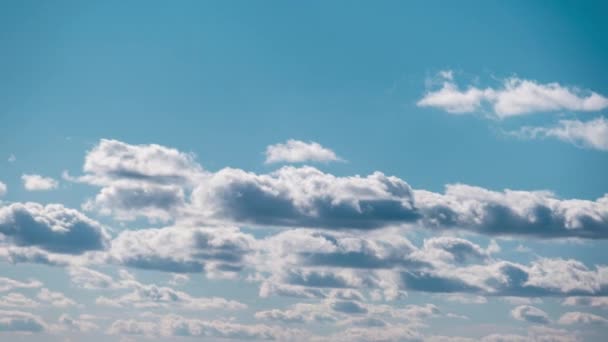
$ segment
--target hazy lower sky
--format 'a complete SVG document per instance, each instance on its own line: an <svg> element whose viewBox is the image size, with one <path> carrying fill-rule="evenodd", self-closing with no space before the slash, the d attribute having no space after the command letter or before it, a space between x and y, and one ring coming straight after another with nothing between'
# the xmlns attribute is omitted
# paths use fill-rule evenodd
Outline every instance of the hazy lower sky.
<svg viewBox="0 0 608 342"><path fill-rule="evenodd" d="M5 1L0 4L0 341L191 341L196 340L367 341L604 341L608 335L608 192L608 6L602 1L133 1Z"/></svg>

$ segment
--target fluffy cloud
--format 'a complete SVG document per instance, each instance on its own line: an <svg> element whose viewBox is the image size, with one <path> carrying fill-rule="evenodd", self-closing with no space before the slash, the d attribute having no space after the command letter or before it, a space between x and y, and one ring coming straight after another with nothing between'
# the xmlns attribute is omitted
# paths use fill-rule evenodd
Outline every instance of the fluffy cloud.
<svg viewBox="0 0 608 342"><path fill-rule="evenodd" d="M12 244L19 246L34 246L50 252L70 254L80 254L87 251L104 249L108 243L109 235L100 224L75 210L67 208L59 204L49 204L45 206L35 203L14 203L0 208L0 236L4 237Z"/></svg>
<svg viewBox="0 0 608 342"><path fill-rule="evenodd" d="M326 148L315 142L307 142L290 139L285 143L281 143L273 145L269 145L266 149L266 164L284 162L291 163L314 162L322 162L337 161L341 160L331 149Z"/></svg>
<svg viewBox="0 0 608 342"><path fill-rule="evenodd" d="M427 92L416 104L421 107L435 107L451 113L468 113L480 111L486 103L497 118L504 118L538 112L565 111L598 111L608 107L608 98L594 92L577 89L563 86L557 83L542 84L532 80L527 80L514 77L508 78L503 81L502 87L482 89L471 85L465 90L461 90L454 81L451 73L444 73L440 76L442 80L442 85L440 89Z"/></svg>
<svg viewBox="0 0 608 342"><path fill-rule="evenodd" d="M177 273L196 273L205 270L209 275L226 276L233 275L242 268L243 260L253 249L255 240L251 235L240 232L237 228L228 227L197 228L176 226L172 227L121 232L111 243L109 255L111 261L126 266L145 269L151 269Z"/></svg>
<svg viewBox="0 0 608 342"><path fill-rule="evenodd" d="M578 324L608 324L608 319L594 314L582 312L567 312L561 316L559 320L559 324L567 325Z"/></svg>
<svg viewBox="0 0 608 342"><path fill-rule="evenodd" d="M0 297L0 307L7 307L28 308L35 307L39 306L39 303L27 297L20 293L12 292Z"/></svg>
<svg viewBox="0 0 608 342"><path fill-rule="evenodd" d="M88 210L95 210L106 215L112 215L119 220L132 220L138 217L145 217L151 220L167 221L173 218L177 211L184 205L184 189L192 185L203 174L203 170L196 162L193 155L181 152L175 149L154 144L146 145L131 145L119 141L103 139L87 154L83 168L84 175L76 178L65 175L68 179L102 187L99 194L85 203L84 208Z"/></svg>
<svg viewBox="0 0 608 342"><path fill-rule="evenodd" d="M339 319L340 315L330 310L327 303L319 304L314 304L298 303L285 310L274 309L255 312L255 319L274 321L279 321L285 323L291 323L330 322L334 322Z"/></svg>
<svg viewBox="0 0 608 342"><path fill-rule="evenodd" d="M96 197L85 203L84 207L111 215L120 220L143 216L153 220L176 220L182 222L229 223L250 226L305 227L331 229L356 229L367 230L420 222L424 228L462 229L490 235L524 235L548 238L555 237L608 238L608 195L594 201L573 199L563 200L546 191L519 191L507 190L500 192L460 184L448 185L445 194L413 189L403 180L377 172L367 176L338 177L308 166L300 167L286 166L267 174L257 174L238 169L225 168L213 173L203 171L190 155L160 145L130 145L116 141L102 140L87 156L84 169L85 175L77 179L103 187Z"/></svg>
<svg viewBox="0 0 608 342"><path fill-rule="evenodd" d="M42 287L43 284L40 281L36 280L21 281L9 278L4 277L0 277L0 292L11 291L15 289L24 288L37 288Z"/></svg>
<svg viewBox="0 0 608 342"><path fill-rule="evenodd" d="M494 259L490 254L498 248L492 244L485 249L467 240L451 237L442 237L426 239L419 248L397 233L383 231L376 234L332 233L303 229L296 229L277 234L260 241L254 264L259 274L257 280L261 282L260 296L278 295L305 298L326 298L331 289L381 289L386 299L397 298L406 290L426 292L498 296L534 297L545 296L602 296L608 292L608 285L605 276L608 269L602 266L590 268L575 260L553 259L538 259L527 265Z"/></svg>
<svg viewBox="0 0 608 342"><path fill-rule="evenodd" d="M194 297L182 291L178 291L168 287L160 286L153 284L143 284L139 282L131 275L124 271L121 274L120 285L113 286L116 288L126 288L132 291L126 294L110 298L102 296L96 299L96 304L114 307L157 308L174 308L179 307L190 310L208 310L212 309L216 310L220 309L235 310L245 309L247 306L237 301L216 297Z"/></svg>
<svg viewBox="0 0 608 342"><path fill-rule="evenodd" d="M568 237L591 238L608 238L608 195L594 201L573 199L563 200L546 191L520 191L506 190L502 192L492 191L479 187L457 184L447 186L444 195L423 190L415 190L416 205L422 214L425 227L447 229L453 228L467 230L490 235L509 235L532 236L547 238Z"/></svg>
<svg viewBox="0 0 608 342"><path fill-rule="evenodd" d="M92 150L87 153L83 170L85 174L79 180L98 185L106 185L116 182L141 182L161 184L189 183L199 175L202 171L201 167L195 161L193 155L181 152L175 149L154 144L144 145L133 145L114 140L102 139Z"/></svg>
<svg viewBox="0 0 608 342"><path fill-rule="evenodd" d="M48 330L48 326L40 317L27 312L15 311L8 311L0 310L0 332L23 332L36 333Z"/></svg>
<svg viewBox="0 0 608 342"><path fill-rule="evenodd" d="M220 338L225 338L239 340L302 340L303 333L296 330L287 329L259 324L254 324L250 325L231 322L223 320L209 320L191 319L176 315L167 315L159 318L158 322L127 320L119 320L114 322L108 331L111 334L143 335L152 336L175 337L195 337L211 339Z"/></svg>
<svg viewBox="0 0 608 342"><path fill-rule="evenodd" d="M392 224L415 221L418 215L413 205L412 191L409 185L396 177L388 177L378 171L366 177L337 177L320 171L311 167L284 167L272 173L259 175L236 169L223 169L212 175L193 191L193 204L209 216L241 223L259 225L319 227L338 229L343 228L366 229L376 228Z"/></svg>
<svg viewBox="0 0 608 342"><path fill-rule="evenodd" d="M42 301L56 307L62 307L75 306L77 302L67 297L61 292L55 292L45 288L42 288L37 295L37 298Z"/></svg>
<svg viewBox="0 0 608 342"><path fill-rule="evenodd" d="M42 191L56 189L59 184L57 181L52 178L48 177L44 177L40 175L34 174L23 174L21 177L24 186L26 190L31 191Z"/></svg>
<svg viewBox="0 0 608 342"><path fill-rule="evenodd" d="M521 321L525 321L530 323L541 324L547 324L551 322L547 314L543 311L535 307L527 305L521 305L514 308L511 312L511 316L516 319Z"/></svg>
<svg viewBox="0 0 608 342"><path fill-rule="evenodd" d="M587 121L571 120L560 120L557 125L548 127L533 127L527 126L521 128L517 131L509 133L519 137L532 139L537 138L555 138L573 144L577 146L595 149L603 151L608 151L608 120L602 117Z"/></svg>
<svg viewBox="0 0 608 342"><path fill-rule="evenodd" d="M94 331L99 330L99 326L96 324L88 320L80 318L81 319L74 318L66 314L62 314L58 320L59 324L66 329L71 331L86 332L90 332Z"/></svg>
<svg viewBox="0 0 608 342"><path fill-rule="evenodd" d="M562 303L563 305L568 306L584 306L595 307L608 308L608 297L567 297Z"/></svg>

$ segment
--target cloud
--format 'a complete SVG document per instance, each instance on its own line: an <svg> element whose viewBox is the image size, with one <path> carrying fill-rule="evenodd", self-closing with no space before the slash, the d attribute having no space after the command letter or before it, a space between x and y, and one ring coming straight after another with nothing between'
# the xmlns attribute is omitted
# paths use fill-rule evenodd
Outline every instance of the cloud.
<svg viewBox="0 0 608 342"><path fill-rule="evenodd" d="M303 227L336 230L352 229L367 230L419 223L421 228L470 230L482 234L512 236L533 236L541 238L581 238L600 239L608 237L608 195L596 200L562 199L547 191L521 191L507 190L500 192L462 184L448 185L444 194L422 190L413 190L404 180L378 172L365 176L338 177L309 166L300 167L286 166L268 174L257 174L238 169L225 168L215 172L204 172L190 155L160 145L130 145L115 141L103 140L87 156L84 169L86 174L77 179L103 187L96 197L86 202L84 208L113 216L122 221L142 216L152 220L175 221L196 225L200 222L216 224L264 227L273 226L286 228ZM158 167L164 171L153 171L151 165Z"/></svg>
<svg viewBox="0 0 608 342"><path fill-rule="evenodd" d="M87 251L104 249L109 242L109 235L99 223L89 218L76 210L67 208L60 204L52 204L44 205L28 202L26 203L15 203L0 207L0 234L6 238L9 242L17 246L34 246L50 252L69 254L80 254Z"/></svg>
<svg viewBox="0 0 608 342"><path fill-rule="evenodd" d="M7 161L10 163L13 163L17 161L15 160L17 160L15 155L13 154L12 154L8 157Z"/></svg>
<svg viewBox="0 0 608 342"><path fill-rule="evenodd" d="M439 75L442 80L441 89L429 91L416 103L420 107L432 107L441 109L451 113L457 114L477 112L483 109L485 105L489 106L492 114L501 119L520 115L524 115L538 112L571 111L598 111L608 107L608 98L591 91L586 91L575 88L563 86L558 83L548 83L544 84L531 80L527 80L515 77L503 79L501 87L483 89L473 86L469 86L462 91L454 81L451 73L444 73Z"/></svg>
<svg viewBox="0 0 608 342"><path fill-rule="evenodd" d="M562 305L569 306L586 306L593 307L608 308L608 297L567 297L562 303Z"/></svg>
<svg viewBox="0 0 608 342"><path fill-rule="evenodd" d="M5 194L6 196L7 190L7 185L2 182L0 182L0 197L4 196Z"/></svg>
<svg viewBox="0 0 608 342"><path fill-rule="evenodd" d="M23 182L25 189L29 191L42 191L56 189L59 184L55 179L49 177L45 177L35 174L22 174L21 178Z"/></svg>
<svg viewBox="0 0 608 342"><path fill-rule="evenodd" d="M366 177L337 177L320 171L311 167L298 168L287 166L269 174L258 175L241 170L226 168L215 173L195 188L192 195L194 206L211 217L240 223L257 225L319 227L335 229L345 228L360 229L373 229L397 223L410 222L417 219L418 215L413 205L412 191L409 185L396 177L388 177L378 171Z"/></svg>
<svg viewBox="0 0 608 342"><path fill-rule="evenodd" d="M594 201L574 199L563 200L546 191L520 191L506 190L502 192L493 191L482 188L460 184L446 186L445 195L422 190L415 190L416 206L423 216L423 227L438 229L461 229L489 235L534 236L544 238L557 238L574 237L596 239L608 239L608 194Z"/></svg>
<svg viewBox="0 0 608 342"><path fill-rule="evenodd" d="M442 294L467 294L479 296L520 297L530 298L546 296L602 296L608 292L608 285L603 275L608 269L602 266L590 268L575 260L555 259L537 259L527 265L496 259L490 255L496 247L491 244L485 249L465 239L450 237L427 238L419 248L403 237L389 231L365 234L329 232L301 229L295 229L276 234L257 242L258 250L251 262L260 276L253 281L261 281L260 295L264 297L274 295L308 298L326 298L330 289L381 289L388 300L402 296L405 290Z"/></svg>
<svg viewBox="0 0 608 342"><path fill-rule="evenodd" d="M96 324L85 319L77 319L70 316L66 314L62 314L57 321L61 324L61 326L71 331L76 331L85 333L94 331L99 330L99 326Z"/></svg>
<svg viewBox="0 0 608 342"><path fill-rule="evenodd" d="M8 311L0 310L0 332L23 332L36 333L48 330L48 326L40 317L27 312L15 311Z"/></svg>
<svg viewBox="0 0 608 342"><path fill-rule="evenodd" d="M186 318L182 316L170 314L159 318L158 322L127 320L118 320L113 323L108 331L111 334L123 334L170 337L197 337L210 339L223 338L239 340L304 340L300 337L304 334L297 330L275 327L259 324L241 324L223 320L206 320Z"/></svg>
<svg viewBox="0 0 608 342"><path fill-rule="evenodd" d="M315 142L307 142L291 139L286 142L273 145L269 145L266 149L266 164L283 162L288 163L319 162L341 161L341 159L331 150L322 146Z"/></svg>
<svg viewBox="0 0 608 342"><path fill-rule="evenodd" d="M320 323L337 321L340 317L336 313L331 311L326 303L320 304L297 303L285 310L274 309L255 312L255 319L274 321L278 321L284 323L310 323L315 322Z"/></svg>
<svg viewBox="0 0 608 342"><path fill-rule="evenodd" d="M123 286L117 282L116 283L112 277L105 274L85 267L79 266L74 266L67 269L72 283L82 288L94 290L105 289L119 288Z"/></svg>
<svg viewBox="0 0 608 342"><path fill-rule="evenodd" d="M42 288L37 295L37 298L43 302L47 303L55 307L67 307L76 305L75 301L65 296L63 293L59 292L50 291L50 290L46 288Z"/></svg>
<svg viewBox="0 0 608 342"><path fill-rule="evenodd" d="M594 149L602 151L608 151L608 120L602 117L586 121L572 120L560 120L557 125L548 127L534 127L528 126L520 128L519 131L509 132L509 134L524 138L532 139L541 138L555 138L565 142L573 144L581 147Z"/></svg>
<svg viewBox="0 0 608 342"><path fill-rule="evenodd" d="M594 314L582 312L567 312L560 317L558 323L563 325L584 324L593 324L604 325L608 324L608 319Z"/></svg>
<svg viewBox="0 0 608 342"><path fill-rule="evenodd" d="M27 297L20 293L12 292L0 297L0 307L8 307L29 308L36 307L40 305L39 303Z"/></svg>
<svg viewBox="0 0 608 342"><path fill-rule="evenodd" d="M167 221L172 219L184 204L185 190L192 186L200 176L204 174L202 167L196 162L193 154L184 153L174 149L154 144L144 145L133 145L114 140L103 139L87 154L83 168L84 175L79 177L71 177L66 173L64 178L72 181L81 182L101 187L100 192L84 204L85 210L95 210L104 215L112 215L115 219L127 221L142 217L148 218L152 221Z"/></svg>
<svg viewBox="0 0 608 342"><path fill-rule="evenodd" d="M239 302L218 297L194 297L182 291L175 290L169 287L159 286L152 284L143 284L137 281L128 273L122 272L121 286L115 286L128 288L133 291L126 294L110 298L102 296L96 299L96 304L114 307L135 308L170 308L174 309L177 307L190 310L217 310L221 309L232 310L239 310L244 309L248 306Z"/></svg>
<svg viewBox="0 0 608 342"><path fill-rule="evenodd" d="M0 292L11 291L15 289L28 288L38 288L44 286L40 281L31 279L27 281L21 281L9 278L4 277L0 277Z"/></svg>
<svg viewBox="0 0 608 342"><path fill-rule="evenodd" d="M174 226L165 228L124 231L112 240L108 255L112 262L135 268L158 270L175 273L195 273L206 271L208 276L212 275L225 276L239 272L243 265L244 257L253 250L255 239L251 235L240 232L236 227L221 227L201 228L182 226Z"/></svg>
<svg viewBox="0 0 608 342"><path fill-rule="evenodd" d="M551 322L547 314L543 311L535 307L527 305L521 305L514 308L511 312L512 317L518 320L536 324L547 324Z"/></svg>

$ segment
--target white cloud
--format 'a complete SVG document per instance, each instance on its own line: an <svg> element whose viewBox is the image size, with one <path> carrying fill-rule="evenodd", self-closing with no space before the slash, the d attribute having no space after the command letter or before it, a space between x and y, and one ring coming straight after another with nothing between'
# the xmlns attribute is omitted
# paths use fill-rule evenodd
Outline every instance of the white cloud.
<svg viewBox="0 0 608 342"><path fill-rule="evenodd" d="M5 184L2 182L0 182L0 197L4 196L7 192L7 188L6 184Z"/></svg>
<svg viewBox="0 0 608 342"><path fill-rule="evenodd" d="M8 311L0 310L0 332L21 332L36 333L48 330L48 325L38 316L30 313L19 311Z"/></svg>
<svg viewBox="0 0 608 342"><path fill-rule="evenodd" d="M111 262L137 268L158 270L176 273L197 273L205 270L207 274L224 275L238 273L242 267L245 256L253 250L255 239L251 235L243 233L234 227L224 226L203 228L183 226L175 226L156 229L147 229L121 232L112 242L108 254Z"/></svg>
<svg viewBox="0 0 608 342"><path fill-rule="evenodd" d="M174 149L154 144L144 145L133 145L114 140L103 139L87 154L83 168L84 175L79 177L71 177L67 172L63 175L67 180L86 183L102 187L100 191L94 198L88 200L82 207L86 210L94 210L104 215L112 215L115 219L125 221L133 220L139 217L144 217L152 221L169 221L175 217L184 204L186 191L204 174L202 167L196 162L193 154L184 153Z"/></svg>
<svg viewBox="0 0 608 342"><path fill-rule="evenodd" d="M563 86L558 83L548 83L544 84L531 80L527 80L514 77L504 79L501 87L484 89L469 85L465 90L461 90L454 81L452 73L443 72L438 75L443 80L441 89L429 91L416 104L421 107L435 107L451 113L470 113L482 110L486 104L491 108L491 112L498 118L504 118L538 112L569 111L598 111L608 107L608 98L594 92L581 90L577 88Z"/></svg>
<svg viewBox="0 0 608 342"><path fill-rule="evenodd" d="M521 305L514 308L511 312L512 317L518 320L536 324L547 324L551 322L547 314L543 311L535 307L527 305Z"/></svg>
<svg viewBox="0 0 608 342"><path fill-rule="evenodd" d="M594 314L582 312L567 312L561 316L558 322L563 325L582 324L608 324L608 319Z"/></svg>
<svg viewBox="0 0 608 342"><path fill-rule="evenodd" d="M4 277L0 277L0 292L11 291L15 289L26 288L38 288L44 286L40 281L36 280L21 281L9 278Z"/></svg>
<svg viewBox="0 0 608 342"><path fill-rule="evenodd" d="M567 297L562 303L562 305L569 306L586 306L593 307L608 308L608 297Z"/></svg>
<svg viewBox="0 0 608 342"><path fill-rule="evenodd" d="M260 175L237 169L225 168L213 174L194 189L192 196L194 208L198 209L197 213L218 219L257 225L320 227L336 229L345 228L371 229L398 223L415 221L418 217L413 204L412 191L410 186L400 178L387 176L378 171L368 176L338 177L308 166L300 167L285 166L274 172Z"/></svg>
<svg viewBox="0 0 608 342"><path fill-rule="evenodd" d="M63 293L59 292L50 291L50 290L46 288L42 288L37 295L37 298L42 301L56 307L62 307L75 306L77 302L65 296Z"/></svg>
<svg viewBox="0 0 608 342"><path fill-rule="evenodd" d="M226 338L226 339L243 340L247 339L260 340L265 340L296 341L305 340L305 333L294 329L287 329L283 327L273 327L261 324L243 324L232 322L225 320L206 320L187 318L181 316L170 314L171 315L161 316L156 322L150 321L120 320L114 321L108 331L111 334L142 335L151 337L155 336L170 337L197 337L209 339Z"/></svg>
<svg viewBox="0 0 608 342"><path fill-rule="evenodd" d="M532 139L539 138L555 138L580 147L595 149L603 151L608 151L608 120L602 117L587 121L571 120L560 120L558 124L554 126L544 127L533 127L529 126L523 127L516 131L507 133L519 137Z"/></svg>
<svg viewBox="0 0 608 342"><path fill-rule="evenodd" d="M573 237L598 239L608 237L608 194L594 201L574 199L560 199L550 192L544 191L521 191L507 190L500 192L462 184L455 184L446 186L445 195L422 190L414 191L415 202L423 217L423 227L439 229L462 229L490 235L535 236L546 238Z"/></svg>
<svg viewBox="0 0 608 342"><path fill-rule="evenodd" d="M248 306L239 302L218 297L194 297L182 291L175 290L171 288L152 284L143 284L134 279L129 273L121 272L122 281L121 279L121 285L133 291L126 294L110 298L103 296L96 298L96 304L114 307L155 308L174 308L178 307L190 310L217 310L221 309L230 310L239 310L244 309Z"/></svg>
<svg viewBox="0 0 608 342"><path fill-rule="evenodd" d="M30 308L39 306L39 303L27 297L20 293L12 292L0 297L0 307L11 307L26 308Z"/></svg>
<svg viewBox="0 0 608 342"><path fill-rule="evenodd" d="M266 164L283 162L290 163L319 162L341 161L341 159L331 150L322 146L315 142L307 142L291 139L286 142L273 145L269 145L266 149Z"/></svg>
<svg viewBox="0 0 608 342"><path fill-rule="evenodd" d="M99 326L92 322L81 317L80 319L74 318L66 314L62 314L57 321L61 324L61 326L67 329L72 331L85 332L90 332L94 331L99 330Z"/></svg>
<svg viewBox="0 0 608 342"><path fill-rule="evenodd" d="M38 247L50 252L69 254L80 254L87 251L104 249L108 243L110 236L102 225L73 209L66 208L60 204L53 204L43 205L36 203L29 202L25 203L13 203L9 205L0 207L0 236L5 237L5 243L9 242L17 246L27 247L32 246Z"/></svg>
<svg viewBox="0 0 608 342"><path fill-rule="evenodd" d="M34 174L22 174L21 178L23 182L25 189L29 191L42 191L56 189L59 185L57 181L52 178L48 177L44 177L40 175Z"/></svg>

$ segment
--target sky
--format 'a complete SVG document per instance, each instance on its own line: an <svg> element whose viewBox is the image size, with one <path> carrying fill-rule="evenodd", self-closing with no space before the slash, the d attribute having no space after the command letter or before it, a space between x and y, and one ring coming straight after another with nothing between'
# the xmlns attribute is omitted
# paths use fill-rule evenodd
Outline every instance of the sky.
<svg viewBox="0 0 608 342"><path fill-rule="evenodd" d="M0 2L0 341L192 341L197 340L362 341L604 341L608 333L608 42L607 3L599 1L262 1L62 1L23 1Z"/></svg>

